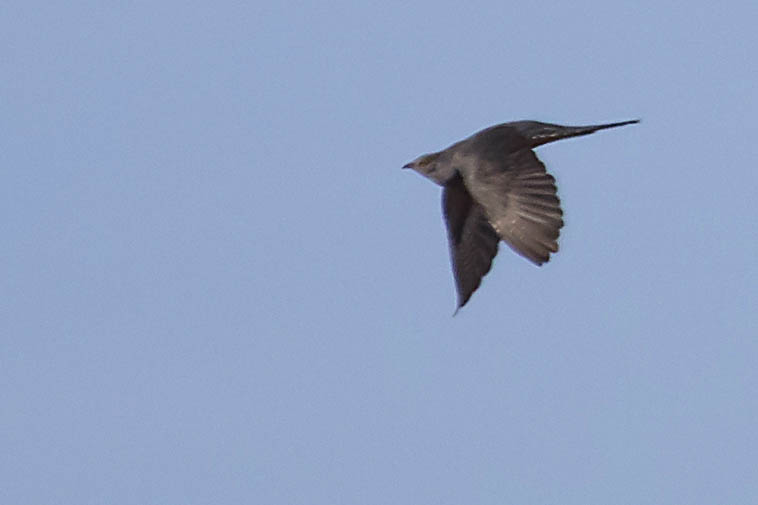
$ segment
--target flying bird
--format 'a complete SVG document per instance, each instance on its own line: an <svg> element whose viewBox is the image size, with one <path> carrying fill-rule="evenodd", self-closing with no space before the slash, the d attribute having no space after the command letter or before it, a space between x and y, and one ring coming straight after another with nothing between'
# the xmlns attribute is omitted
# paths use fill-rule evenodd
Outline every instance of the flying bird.
<svg viewBox="0 0 758 505"><path fill-rule="evenodd" d="M586 126L564 126L533 121L520 121L504 123L487 128L441 151L423 155L402 167L412 169L443 187L442 198L443 213L447 229L451 260L458 296L456 312L466 304L490 269L500 241L504 241L517 253L539 266L548 261L551 253L557 253L559 232L564 223L554 177L547 173L545 166L536 156L532 148L566 138L590 134L596 131L637 123L639 119L614 123Z"/></svg>

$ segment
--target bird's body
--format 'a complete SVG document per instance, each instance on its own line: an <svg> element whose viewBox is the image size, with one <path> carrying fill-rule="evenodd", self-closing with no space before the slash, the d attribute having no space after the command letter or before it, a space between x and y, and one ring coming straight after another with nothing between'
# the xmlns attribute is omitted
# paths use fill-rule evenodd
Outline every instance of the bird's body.
<svg viewBox="0 0 758 505"><path fill-rule="evenodd" d="M480 284L482 277L489 271L500 240L504 241L516 252L538 265L545 263L558 249L557 241L563 222L555 181L536 156L532 149L543 144L565 138L589 134L598 130L638 123L634 120L609 124L573 127L530 121L520 121L501 124L487 128L441 151L421 156L404 167L413 169L443 187L443 211L447 227L451 258L458 294L458 308L463 307Z"/></svg>

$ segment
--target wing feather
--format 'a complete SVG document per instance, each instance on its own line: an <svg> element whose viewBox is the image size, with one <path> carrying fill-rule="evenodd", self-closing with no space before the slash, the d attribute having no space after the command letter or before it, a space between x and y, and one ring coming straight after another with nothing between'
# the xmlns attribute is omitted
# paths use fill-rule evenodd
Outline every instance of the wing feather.
<svg viewBox="0 0 758 505"><path fill-rule="evenodd" d="M497 161L487 160L476 170L469 173L465 183L475 202L482 206L490 223L500 237L516 252L538 265L548 262L551 254L558 251L557 240L561 229L564 224L554 177L546 172L545 166L530 149L525 148L503 156Z"/></svg>
<svg viewBox="0 0 758 505"><path fill-rule="evenodd" d="M447 228L451 259L458 296L458 309L465 305L475 290L480 286L482 277L489 271L498 249L499 237L491 225L483 208L474 202L459 175L443 188L443 211Z"/></svg>

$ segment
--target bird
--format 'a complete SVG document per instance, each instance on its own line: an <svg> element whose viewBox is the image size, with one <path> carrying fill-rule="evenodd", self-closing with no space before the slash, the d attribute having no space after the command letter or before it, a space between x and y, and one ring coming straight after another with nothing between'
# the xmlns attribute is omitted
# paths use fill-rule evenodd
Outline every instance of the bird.
<svg viewBox="0 0 758 505"><path fill-rule="evenodd" d="M501 240L517 253L538 266L548 262L551 254L558 251L558 237L564 222L555 180L535 154L534 148L557 140L591 134L597 131L638 123L638 119L619 122L584 126L565 126L529 120L508 122L488 127L440 151L422 155L403 166L424 176L442 187L442 209L447 231L451 263L457 291L457 305L454 315L464 306L479 287L483 278L490 270Z"/></svg>

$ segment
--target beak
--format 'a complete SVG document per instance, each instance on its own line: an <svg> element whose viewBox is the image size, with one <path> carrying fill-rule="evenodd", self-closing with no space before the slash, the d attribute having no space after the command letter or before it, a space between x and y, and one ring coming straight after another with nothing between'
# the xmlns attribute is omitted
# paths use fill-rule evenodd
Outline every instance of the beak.
<svg viewBox="0 0 758 505"><path fill-rule="evenodd" d="M401 168L406 169L413 168L413 162L410 162L406 164Z"/></svg>

